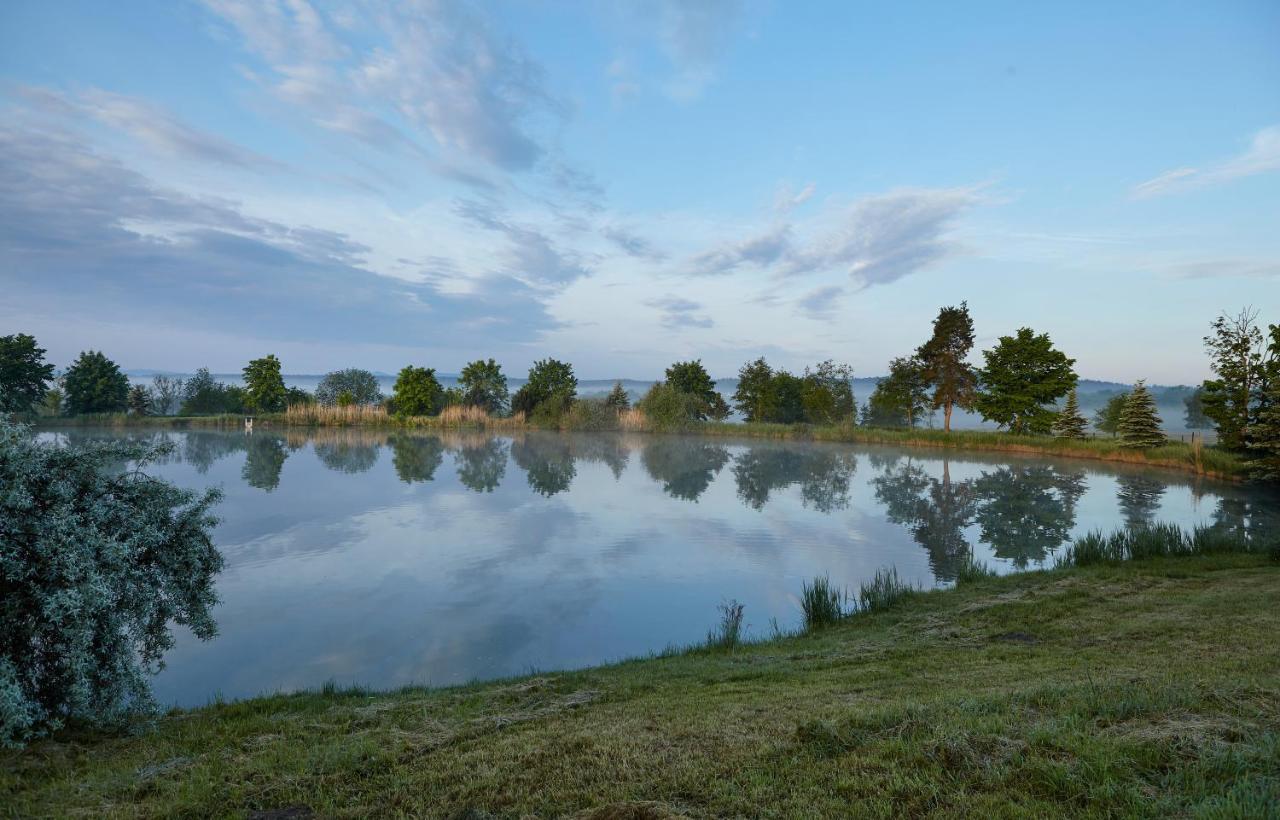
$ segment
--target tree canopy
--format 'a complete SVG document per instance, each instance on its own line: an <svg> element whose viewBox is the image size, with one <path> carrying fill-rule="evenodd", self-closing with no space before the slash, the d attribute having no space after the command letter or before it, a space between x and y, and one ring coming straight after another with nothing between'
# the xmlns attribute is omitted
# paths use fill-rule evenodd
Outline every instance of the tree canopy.
<svg viewBox="0 0 1280 820"><path fill-rule="evenodd" d="M482 408L488 413L496 415L506 412L509 402L508 382L499 365L493 358L486 360L476 360L466 365L461 372L458 384L463 392L463 402L468 405Z"/></svg>
<svg viewBox="0 0 1280 820"><path fill-rule="evenodd" d="M383 399L377 377L371 371L355 368L348 368L327 373L316 388L315 399L320 405L331 406L337 405L340 395L346 394L350 404L369 405L378 404Z"/></svg>
<svg viewBox="0 0 1280 820"><path fill-rule="evenodd" d="M1077 377L1072 367L1075 361L1054 348L1047 333L1037 334L1029 328L1019 328L1014 336L1001 336L994 348L983 352L986 365L978 372L981 388L974 405L985 419L995 422L1016 434L1049 434L1056 415L1052 406L1076 386Z"/></svg>
<svg viewBox="0 0 1280 820"><path fill-rule="evenodd" d="M65 374L66 403L69 414L76 415L90 413L122 412L126 410L129 387L128 379L120 370L117 364L98 351L82 352Z"/></svg>
<svg viewBox="0 0 1280 820"><path fill-rule="evenodd" d="M922 418L929 402L928 386L923 366L919 359L899 357L891 361L888 376L880 380L868 401L863 414L863 424L884 427L914 427Z"/></svg>
<svg viewBox="0 0 1280 820"><path fill-rule="evenodd" d="M275 356L270 354L262 358L251 360L243 371L244 387L244 403L247 411L260 413L272 413L281 411L285 408L286 391L281 372L281 363Z"/></svg>
<svg viewBox="0 0 1280 820"><path fill-rule="evenodd" d="M511 404L513 412L523 412L531 416L539 406L554 399L558 407L565 409L577 393L577 380L570 364L549 358L535 362L529 370L526 384L521 387L512 398Z"/></svg>
<svg viewBox="0 0 1280 820"><path fill-rule="evenodd" d="M965 301L958 307L942 307L933 324L933 335L917 351L916 356L922 364L925 381L933 388L933 408L944 410L944 429L949 432L953 408L972 409L976 394L977 378L975 370L965 361L974 344L975 336L972 319Z"/></svg>
<svg viewBox="0 0 1280 820"><path fill-rule="evenodd" d="M44 361L46 350L37 346L34 336L19 333L0 337L0 413L22 413L29 412L42 401L54 376L54 366Z"/></svg>
<svg viewBox="0 0 1280 820"><path fill-rule="evenodd" d="M443 391L433 368L417 367L410 365L401 369L394 386L392 404L395 413L404 416L425 416L438 414L443 408Z"/></svg>

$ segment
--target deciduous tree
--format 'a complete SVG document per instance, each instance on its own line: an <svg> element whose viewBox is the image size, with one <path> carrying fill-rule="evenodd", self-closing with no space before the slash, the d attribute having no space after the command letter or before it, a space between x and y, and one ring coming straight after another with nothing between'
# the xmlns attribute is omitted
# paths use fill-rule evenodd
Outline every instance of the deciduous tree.
<svg viewBox="0 0 1280 820"><path fill-rule="evenodd" d="M404 416L425 416L438 414L443 406L443 391L433 369L408 365L401 370L395 383L392 402L396 414Z"/></svg>
<svg viewBox="0 0 1280 820"><path fill-rule="evenodd" d="M509 396L507 378L502 372L501 367L493 358L486 360L476 360L466 365L460 373L459 385L464 395L465 404L481 408L493 415L505 413L509 403Z"/></svg>
<svg viewBox="0 0 1280 820"><path fill-rule="evenodd" d="M374 405L383 401L377 377L371 371L355 368L348 368L327 373L321 380L317 387L315 396L318 403L327 406L337 405L339 396L345 393L350 397L350 403L365 405Z"/></svg>
<svg viewBox="0 0 1280 820"><path fill-rule="evenodd" d="M979 372L980 389L974 405L985 419L995 422L1016 434L1048 434L1056 416L1051 406L1075 387L1078 379L1072 368L1075 361L1053 347L1048 334L1037 334L1029 328L1019 328L1014 336L1001 336L994 348L983 352L986 364Z"/></svg>
<svg viewBox="0 0 1280 820"><path fill-rule="evenodd" d="M273 354L250 361L243 371L244 386L244 405L249 412L268 413L281 412L285 407L286 391L281 372L281 363Z"/></svg>

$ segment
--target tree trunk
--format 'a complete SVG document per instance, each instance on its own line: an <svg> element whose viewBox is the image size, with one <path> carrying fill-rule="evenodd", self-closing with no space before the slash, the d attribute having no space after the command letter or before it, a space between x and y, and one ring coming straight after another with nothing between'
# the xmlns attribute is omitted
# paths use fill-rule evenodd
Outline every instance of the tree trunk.
<svg viewBox="0 0 1280 820"><path fill-rule="evenodd" d="M944 402L944 432L950 432L950 425L953 406L951 402Z"/></svg>

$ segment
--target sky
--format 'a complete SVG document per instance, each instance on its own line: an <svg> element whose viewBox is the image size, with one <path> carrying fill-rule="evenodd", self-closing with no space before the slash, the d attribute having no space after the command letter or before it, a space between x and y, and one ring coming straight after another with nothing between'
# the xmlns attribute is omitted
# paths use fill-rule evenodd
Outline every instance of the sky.
<svg viewBox="0 0 1280 820"><path fill-rule="evenodd" d="M410 362L453 373L475 357L495 357L515 376L547 355L571 362L581 378L656 378L671 361L699 358L720 378L758 356L794 370L830 357L872 377L925 340L938 307L968 301L981 350L1024 325L1049 334L1085 378L1191 384L1209 375L1201 341L1215 315L1251 304L1265 322L1280 322L1280 4L1273 2L878 3L705 0L312 3L307 0L7 1L0 5L0 334L31 332L60 368L85 349L101 349L127 369L238 371L248 359L274 352L290 374L359 367L394 373Z"/></svg>

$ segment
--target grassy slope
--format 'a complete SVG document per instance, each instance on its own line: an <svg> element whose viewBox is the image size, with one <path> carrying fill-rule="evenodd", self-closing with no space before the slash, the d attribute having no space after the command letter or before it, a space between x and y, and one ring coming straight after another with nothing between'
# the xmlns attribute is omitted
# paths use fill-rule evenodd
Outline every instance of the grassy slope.
<svg viewBox="0 0 1280 820"><path fill-rule="evenodd" d="M596 817L705 816L899 816L935 812L944 816L1144 815L1277 816L1280 801L1280 568L1255 556L1213 556L1080 568L977 581L957 590L916 596L887 612L853 619L816 635L783 639L726 652L700 652L447 690L371 695L355 692L270 697L171 715L152 734L122 739L67 736L0 757L0 803L19 815L159 816L245 813L253 809L307 807L321 816L396 814L479 817L586 813Z"/></svg>
<svg viewBox="0 0 1280 820"><path fill-rule="evenodd" d="M903 430L861 427L709 422L697 424L681 433L720 436L813 440L942 448L969 451L1015 452L1128 463L1174 469L1224 479L1244 479L1248 473L1248 464L1239 455L1213 447L1197 449L1186 443L1173 441L1161 447L1145 450L1134 450L1121 447L1116 440L1100 438L1075 441L1041 436L1022 436L990 431ZM41 427L99 425L123 427L150 426L177 428L192 426L241 426L241 416L178 417L137 417L113 414L60 419L39 419ZM393 418L372 426L438 429L443 426L430 417L399 421ZM259 429L287 424L283 414L260 416ZM504 431L535 428L527 424L517 428L507 422L495 425Z"/></svg>

